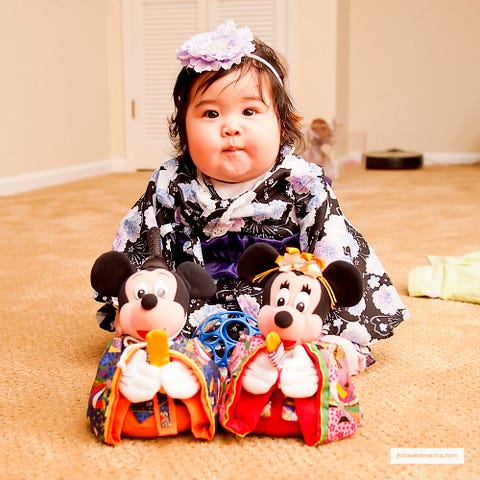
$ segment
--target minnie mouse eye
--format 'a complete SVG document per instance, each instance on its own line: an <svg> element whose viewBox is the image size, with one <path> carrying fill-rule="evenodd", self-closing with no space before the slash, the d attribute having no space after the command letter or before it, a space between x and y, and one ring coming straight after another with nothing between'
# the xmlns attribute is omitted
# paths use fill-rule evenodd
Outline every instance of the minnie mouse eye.
<svg viewBox="0 0 480 480"><path fill-rule="evenodd" d="M290 295L288 288L281 288L278 292L276 296L276 306L280 307L288 304L289 299Z"/></svg>
<svg viewBox="0 0 480 480"><path fill-rule="evenodd" d="M304 311L308 308L310 301L310 295L306 292L300 292L296 297L294 303L294 308L296 308L299 312L303 312Z"/></svg>

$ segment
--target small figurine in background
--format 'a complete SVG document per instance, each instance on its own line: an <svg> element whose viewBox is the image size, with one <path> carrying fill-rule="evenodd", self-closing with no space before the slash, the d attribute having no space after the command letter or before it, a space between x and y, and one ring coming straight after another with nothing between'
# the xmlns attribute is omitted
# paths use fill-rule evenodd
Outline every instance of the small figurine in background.
<svg viewBox="0 0 480 480"><path fill-rule="evenodd" d="M144 263L141 270L136 271L124 254L112 251L103 254L96 260L91 272L91 284L99 294L118 298L119 307L115 322L116 336L109 343L99 363L97 374L92 387L87 412L87 417L96 436L107 444L118 444L123 436L149 438L175 435L180 432L190 430L195 438L211 440L215 432L216 403L219 389L219 378L218 369L198 339L185 339L179 335L184 325L190 296L208 298L215 293L215 284L209 273L192 262L185 262L179 265L175 273L169 270L161 257L152 257Z"/></svg>
<svg viewBox="0 0 480 480"><path fill-rule="evenodd" d="M338 165L331 156L331 151L334 144L335 130L335 122L331 127L323 118L315 118L312 121L306 132L307 145L303 155L305 159L324 168L326 175L332 178L337 178L338 174Z"/></svg>
<svg viewBox="0 0 480 480"><path fill-rule="evenodd" d="M229 375L226 381L220 404L220 420L223 427L241 437L253 432L282 437L302 437L307 445L316 445L341 439L353 434L360 425L361 415L359 404L351 376L365 368L363 357L347 339L331 335L323 335L322 326L328 312L337 305L352 306L361 300L363 289L362 277L356 266L344 261L335 261L328 265L312 254L299 252L297 248L287 248L286 254L280 255L270 244L258 243L247 248L240 258L238 272L242 279L264 288L264 301L258 315L258 326L262 335L242 337L237 344L229 363Z"/></svg>

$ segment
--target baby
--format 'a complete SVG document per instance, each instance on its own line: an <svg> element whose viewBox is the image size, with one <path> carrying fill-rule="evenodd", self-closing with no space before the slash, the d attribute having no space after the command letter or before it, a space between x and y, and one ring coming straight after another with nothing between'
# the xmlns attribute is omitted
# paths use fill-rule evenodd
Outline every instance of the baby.
<svg viewBox="0 0 480 480"><path fill-rule="evenodd" d="M380 261L362 236L343 215L335 195L326 179L322 168L296 155L293 150L303 144L300 120L285 85L286 71L273 50L254 36L248 27L238 28L230 19L211 32L195 35L177 50L177 57L182 65L173 90L175 109L169 123L170 136L177 155L163 163L153 174L144 193L122 220L113 245L114 250L124 252L139 267L149 255L147 232L153 227L160 227L160 251L172 269L188 259L206 268L216 281L217 293L208 304L197 299L191 302L189 318L184 333L188 337L197 325L212 314L229 310L241 310L254 316L258 312L262 291L241 281L237 274L237 262L243 251L254 242L265 242L282 252L288 246L312 253L329 263L337 259L351 262L362 272L365 290L362 300L352 308L340 307L331 312L325 326L325 334L339 335L354 342L371 363L370 344L392 335L394 328L407 316L407 312ZM107 303L99 317L102 327L110 330L114 314L109 298L97 298Z"/></svg>

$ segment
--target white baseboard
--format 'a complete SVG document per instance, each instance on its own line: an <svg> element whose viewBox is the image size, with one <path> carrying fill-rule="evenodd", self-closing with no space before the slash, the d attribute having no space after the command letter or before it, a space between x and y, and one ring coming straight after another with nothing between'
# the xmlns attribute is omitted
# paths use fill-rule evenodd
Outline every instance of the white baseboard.
<svg viewBox="0 0 480 480"><path fill-rule="evenodd" d="M426 165L469 165L480 164L480 153L457 153L454 152L450 153L423 153L423 164ZM363 160L363 153L356 151L352 151L346 154L345 154L339 158L339 163L356 163L361 164Z"/></svg>
<svg viewBox="0 0 480 480"><path fill-rule="evenodd" d="M125 159L112 159L103 161L87 163L59 168L13 176L0 178L0 196L12 195L36 189L48 187L71 182L87 178L115 172L121 172L128 171L127 165Z"/></svg>
<svg viewBox="0 0 480 480"><path fill-rule="evenodd" d="M475 164L480 163L480 153L425 153L423 157L424 157L424 165L452 165L471 164Z"/></svg>
<svg viewBox="0 0 480 480"><path fill-rule="evenodd" d="M111 159L99 162L94 162L20 175L0 178L0 196L12 195L36 189L48 187L115 172L123 172L130 171L128 167L125 159ZM449 165L472 164L480 164L480 153L424 153L424 165ZM350 152L338 159L339 164L348 163L362 163L362 154L358 152Z"/></svg>

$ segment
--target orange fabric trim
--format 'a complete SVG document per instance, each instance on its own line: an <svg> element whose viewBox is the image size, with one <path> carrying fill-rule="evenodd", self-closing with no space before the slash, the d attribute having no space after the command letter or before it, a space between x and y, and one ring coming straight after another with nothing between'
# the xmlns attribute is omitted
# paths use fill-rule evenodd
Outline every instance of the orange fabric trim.
<svg viewBox="0 0 480 480"><path fill-rule="evenodd" d="M192 398L181 400L187 408L190 418L191 430L194 437L199 439L212 440L215 434L215 415L209 400L208 393L208 388L205 377L197 365L184 355L171 349L170 352L171 358L175 358L184 362L194 371L200 384L200 390Z"/></svg>
<svg viewBox="0 0 480 480"><path fill-rule="evenodd" d="M120 393L118 388L119 378L121 374L121 369L117 367L112 380L111 389L105 414L104 442L113 445L120 443L121 439L121 430L126 411L130 403L128 400L124 399L127 403L126 408L123 402L119 403L123 397ZM127 362L136 350L133 350L127 356L126 360Z"/></svg>

